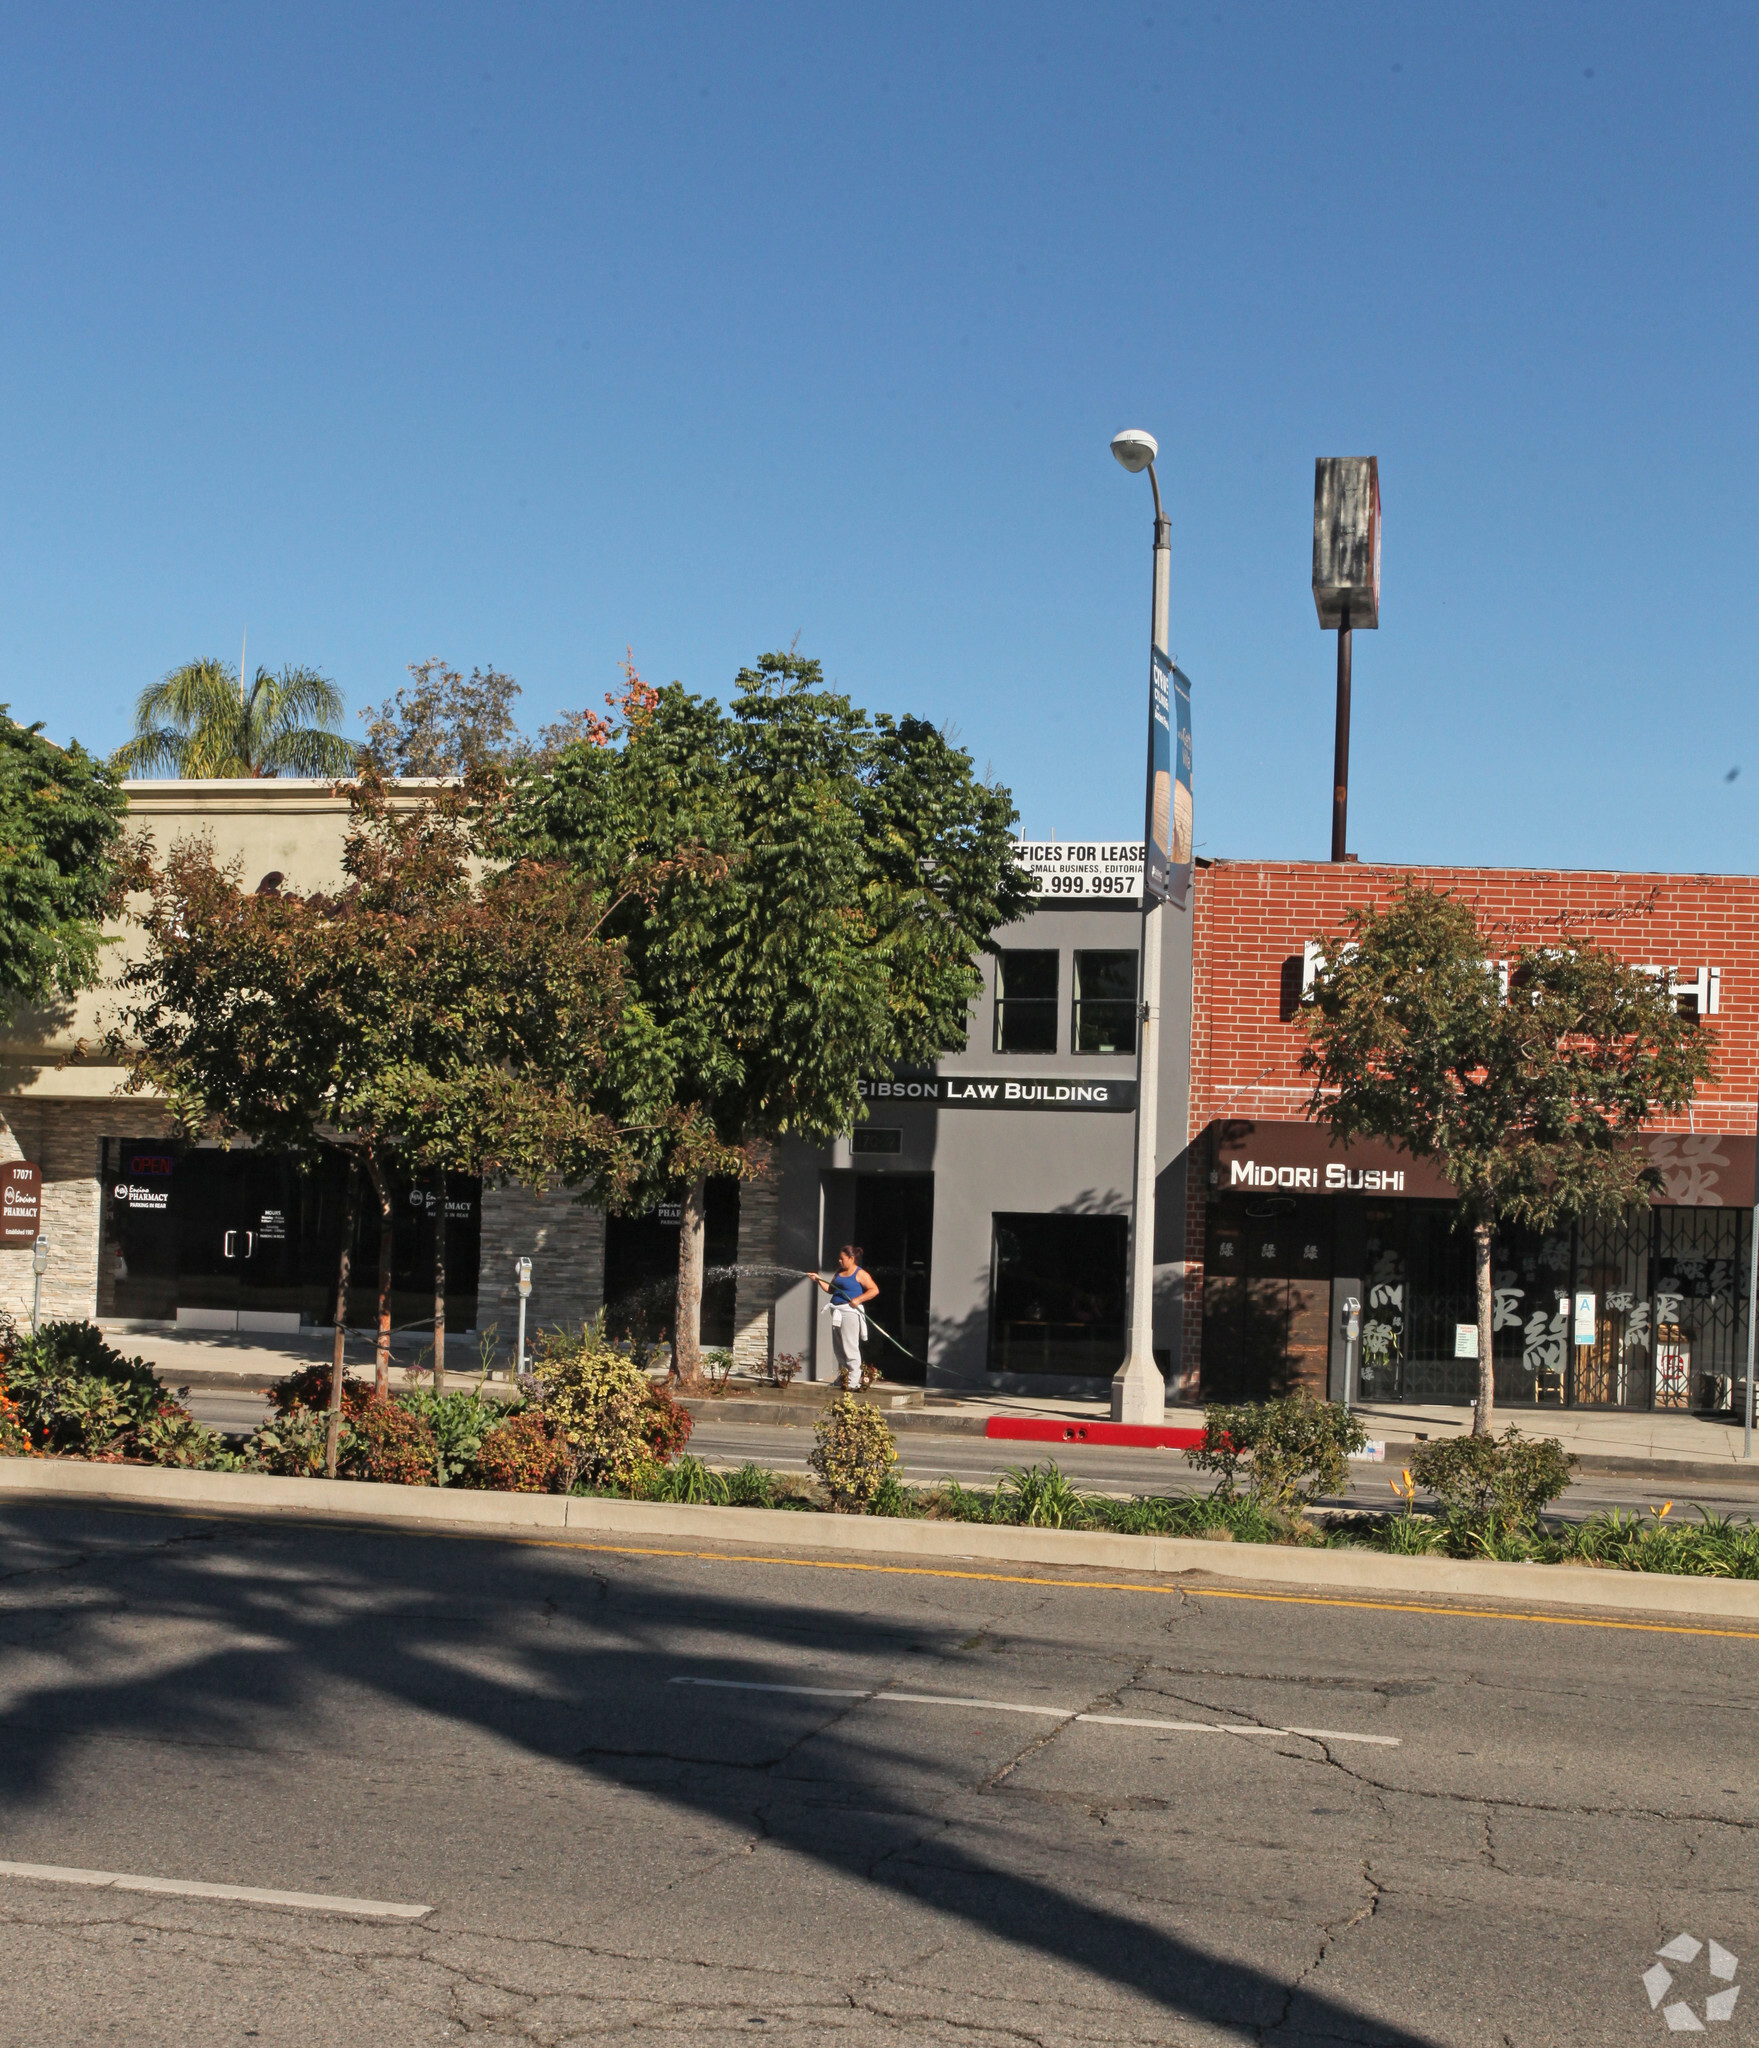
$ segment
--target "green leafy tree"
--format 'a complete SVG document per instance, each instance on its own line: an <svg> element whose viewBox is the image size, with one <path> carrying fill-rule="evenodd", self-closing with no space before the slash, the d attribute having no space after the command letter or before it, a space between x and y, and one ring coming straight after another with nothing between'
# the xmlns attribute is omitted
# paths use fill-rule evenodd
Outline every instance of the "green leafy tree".
<svg viewBox="0 0 1759 2048"><path fill-rule="evenodd" d="M277 675L260 667L247 691L235 667L215 658L186 663L143 691L135 704L136 735L113 756L113 765L124 775L143 777L165 774L184 779L345 776L352 771L358 748L329 727L345 715L344 699L335 685L313 668L285 667Z"/></svg>
<svg viewBox="0 0 1759 2048"><path fill-rule="evenodd" d="M751 1170L768 1142L787 1132L827 1141L858 1121L861 1079L963 1048L991 931L1024 913L1033 885L1012 863L1013 806L1007 792L976 777L970 757L925 720L869 717L824 683L818 662L787 651L739 672L728 712L676 685L652 690L629 667L614 726L562 751L546 769L515 780L504 828L509 844L569 861L603 899L619 892L622 873L674 856L658 886L628 898L611 922L662 1048L680 1119L650 1151L631 1198L674 1186L684 1194L674 1344L680 1377L697 1379L707 1175Z"/></svg>
<svg viewBox="0 0 1759 2048"><path fill-rule="evenodd" d="M1479 1382L1475 1434L1494 1428L1491 1241L1504 1220L1544 1229L1566 1215L1625 1215L1644 1204L1657 1181L1637 1139L1652 1116L1683 1110L1699 1085L1714 1078L1711 1032L1680 1013L1662 981L1593 945L1566 939L1520 950L1507 964L1506 992L1469 905L1448 893L1408 884L1388 907L1360 906L1327 941L1305 1015L1304 1069L1315 1078L1307 1111L1343 1140L1376 1137L1435 1162L1458 1192L1460 1217L1474 1234Z"/></svg>
<svg viewBox="0 0 1759 2048"><path fill-rule="evenodd" d="M409 667L411 683L363 717L367 720L367 754L382 775L417 778L461 777L484 768L509 763L526 751L517 730L513 706L521 688L514 678L493 668L474 668L468 680L436 656Z"/></svg>
<svg viewBox="0 0 1759 2048"><path fill-rule="evenodd" d="M103 917L116 907L122 870L119 861L126 801L115 772L74 744L63 750L43 737L40 724L19 725L0 704L0 1012L73 994L97 979Z"/></svg>
<svg viewBox="0 0 1759 2048"><path fill-rule="evenodd" d="M245 894L237 864L221 868L206 840L179 842L158 870L142 855L144 952L123 974L127 1003L112 1044L130 1068L129 1086L161 1095L177 1127L193 1135L244 1139L311 1158L340 1147L360 1166L389 1218L388 1165L399 1158L416 1173L466 1172L542 1185L554 1177L615 1193L640 1168L645 1129L631 1148L600 1100L629 1104L654 1096L656 1124L679 1123L665 1071L644 1080L644 1052L653 1039L628 986L618 947L601 934L608 909L559 864L519 860L480 873L473 861L465 792L404 806L369 773L355 786L343 889L333 894ZM390 1232L380 1230L380 1380L388 1358ZM442 1377L444 1293L436 1301L436 1382ZM352 1227L344 1230L338 1297L345 1302Z"/></svg>

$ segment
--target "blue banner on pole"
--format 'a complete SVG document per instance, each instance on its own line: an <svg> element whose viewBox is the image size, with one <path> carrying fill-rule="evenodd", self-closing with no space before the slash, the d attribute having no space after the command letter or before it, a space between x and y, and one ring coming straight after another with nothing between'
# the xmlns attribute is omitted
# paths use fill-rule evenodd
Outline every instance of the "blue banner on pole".
<svg viewBox="0 0 1759 2048"><path fill-rule="evenodd" d="M1192 748L1189 680L1158 647L1152 650L1145 836L1146 844L1145 889L1148 896L1183 907L1188 901L1192 862Z"/></svg>

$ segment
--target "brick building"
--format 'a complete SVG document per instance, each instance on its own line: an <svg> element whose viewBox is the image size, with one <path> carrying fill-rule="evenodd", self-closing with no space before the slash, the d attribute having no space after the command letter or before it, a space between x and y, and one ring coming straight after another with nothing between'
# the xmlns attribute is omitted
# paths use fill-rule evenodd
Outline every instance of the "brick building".
<svg viewBox="0 0 1759 2048"><path fill-rule="evenodd" d="M1352 1393L1366 1403L1465 1403L1475 1391L1477 1368L1470 1235L1454 1227L1450 1189L1429 1166L1383 1147L1336 1149L1306 1117L1298 1007L1319 940L1356 904L1388 902L1407 881L1451 891L1473 905L1492 961L1559 934L1596 941L1631 963L1667 973L1678 1001L1716 1035L1718 1076L1683 1117L1661 1120L1645 1143L1665 1182L1648 1215L1616 1228L1573 1223L1544 1234L1507 1230L1496 1241L1494 1343L1499 1403L1724 1410L1742 1398L1759 1062L1759 878L1282 862L1218 861L1200 866L1195 900L1186 1262L1179 1390L1187 1397L1253 1397L1302 1384L1341 1396L1346 1374L1343 1302L1360 1299L1364 1334Z"/></svg>

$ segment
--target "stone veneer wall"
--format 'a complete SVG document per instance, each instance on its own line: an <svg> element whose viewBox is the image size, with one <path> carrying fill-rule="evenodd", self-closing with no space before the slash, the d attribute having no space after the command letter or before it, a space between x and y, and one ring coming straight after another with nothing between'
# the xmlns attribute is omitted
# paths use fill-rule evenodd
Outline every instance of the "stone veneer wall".
<svg viewBox="0 0 1759 2048"><path fill-rule="evenodd" d="M540 1329L583 1322L597 1315L604 1300L605 1222L603 1214L560 1191L540 1193L522 1187L483 1188L477 1322L479 1330L496 1323L498 1345L510 1354L517 1343L518 1291L514 1260L527 1255L533 1260L533 1289L527 1312L528 1347Z"/></svg>
<svg viewBox="0 0 1759 2048"><path fill-rule="evenodd" d="M737 1261L740 1268L774 1266L778 1250L781 1178L772 1160L767 1158L757 1177L741 1182ZM773 1308L780 1286L774 1274L741 1274L736 1278L734 1360L740 1369L766 1370L773 1352Z"/></svg>
<svg viewBox="0 0 1759 2048"><path fill-rule="evenodd" d="M49 1239L49 1263L42 1280L42 1319L95 1318L113 1313L113 1270L101 1244L103 1217L101 1180L103 1139L125 1128L131 1137L151 1136L166 1127L162 1112L141 1103L120 1104L107 1099L80 1101L16 1097L0 1102L0 1159L27 1159L39 1165L42 1175L42 1230ZM32 1250L24 1246L0 1248L0 1308L22 1323L29 1320L33 1290Z"/></svg>

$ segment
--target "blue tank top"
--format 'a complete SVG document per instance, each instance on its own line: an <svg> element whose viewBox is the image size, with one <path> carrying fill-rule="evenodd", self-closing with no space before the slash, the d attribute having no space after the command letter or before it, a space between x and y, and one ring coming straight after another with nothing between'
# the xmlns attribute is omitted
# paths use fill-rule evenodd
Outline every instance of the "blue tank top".
<svg viewBox="0 0 1759 2048"><path fill-rule="evenodd" d="M863 1292L862 1283L858 1273L845 1274L839 1273L834 1275L830 1283L830 1295L833 1302L839 1305L849 1305Z"/></svg>

